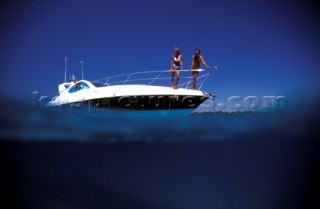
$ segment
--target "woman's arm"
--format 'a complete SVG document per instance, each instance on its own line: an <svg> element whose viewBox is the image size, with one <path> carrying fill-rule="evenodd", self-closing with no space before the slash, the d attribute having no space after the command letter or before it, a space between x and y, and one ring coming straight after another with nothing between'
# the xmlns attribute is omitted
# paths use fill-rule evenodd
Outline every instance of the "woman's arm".
<svg viewBox="0 0 320 209"><path fill-rule="evenodd" d="M170 70L173 70L174 69L173 65L174 59L172 55L171 61Z"/></svg>
<svg viewBox="0 0 320 209"><path fill-rule="evenodd" d="M207 68L211 68L212 67L208 66L204 60L204 59L201 55L200 59L205 67Z"/></svg>
<svg viewBox="0 0 320 209"><path fill-rule="evenodd" d="M192 59L191 65L189 69L192 69L192 67L194 64L194 56L193 54Z"/></svg>

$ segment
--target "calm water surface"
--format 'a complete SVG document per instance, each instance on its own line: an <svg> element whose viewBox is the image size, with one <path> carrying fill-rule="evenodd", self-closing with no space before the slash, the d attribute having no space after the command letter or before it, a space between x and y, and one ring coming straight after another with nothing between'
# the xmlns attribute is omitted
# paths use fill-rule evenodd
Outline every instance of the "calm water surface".
<svg viewBox="0 0 320 209"><path fill-rule="evenodd" d="M98 110L91 112L86 109L39 109L29 108L18 103L2 104L0 145L2 165L3 165L2 182L5 200L2 204L8 204L13 208L60 208L92 208L129 209L138 208L189 209L227 209L318 208L319 204L317 200L319 188L319 121L319 112L316 105L309 112L287 110L253 113L218 113L190 114L191 110L130 111L112 110Z"/></svg>

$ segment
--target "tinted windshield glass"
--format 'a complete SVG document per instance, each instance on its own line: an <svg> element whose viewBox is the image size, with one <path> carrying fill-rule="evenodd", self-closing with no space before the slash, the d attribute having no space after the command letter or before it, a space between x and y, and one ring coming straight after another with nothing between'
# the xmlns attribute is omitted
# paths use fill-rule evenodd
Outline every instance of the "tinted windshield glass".
<svg viewBox="0 0 320 209"><path fill-rule="evenodd" d="M77 83L69 89L69 93L75 93L73 92L84 90L89 89L89 87L86 83L82 82L79 82Z"/></svg>

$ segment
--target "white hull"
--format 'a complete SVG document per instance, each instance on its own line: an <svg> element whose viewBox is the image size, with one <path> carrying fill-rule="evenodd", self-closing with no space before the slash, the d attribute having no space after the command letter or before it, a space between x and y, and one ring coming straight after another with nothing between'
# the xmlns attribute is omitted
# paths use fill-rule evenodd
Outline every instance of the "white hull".
<svg viewBox="0 0 320 209"><path fill-rule="evenodd" d="M202 91L182 88L174 89L170 87L145 85L120 85L97 87L88 81L82 80L76 84L70 85L67 89L61 90L60 86L66 84L61 84L59 87L60 91L60 95L56 97L45 106L50 107L57 107L67 105L72 105L81 103L101 107L115 107L122 108L145 109L160 109L183 108L195 108L201 104L204 100L208 98L209 94ZM86 88L81 88L76 91L71 90L75 89L77 84L86 86Z"/></svg>

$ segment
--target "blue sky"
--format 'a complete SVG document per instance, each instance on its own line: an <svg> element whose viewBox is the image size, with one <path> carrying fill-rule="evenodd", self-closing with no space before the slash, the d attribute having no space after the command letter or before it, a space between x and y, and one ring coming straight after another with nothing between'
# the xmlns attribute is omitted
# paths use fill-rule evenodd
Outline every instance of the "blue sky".
<svg viewBox="0 0 320 209"><path fill-rule="evenodd" d="M318 93L320 59L319 28L319 7L312 1L267 0L223 1L210 0L188 1L144 1L140 0L130 1L67 0L43 1L39 0L21 1L1 2L1 56L0 60L1 86L1 95L10 90L14 96L28 98L32 96L31 91L38 91L43 95L54 96L57 92L57 85L64 80L64 57L68 56L68 75L74 74L81 77L81 65L79 61L84 60L85 79L93 80L121 73L150 70L168 70L174 47L179 47L184 58L184 66L189 68L194 49L199 47L208 65L221 67L221 71L214 72L202 89L211 92L216 92L218 97L225 98L235 95L245 96L254 95L258 96L271 95L291 95L297 91Z"/></svg>

